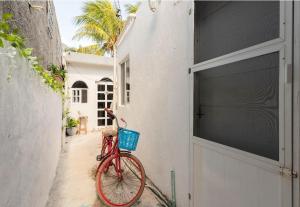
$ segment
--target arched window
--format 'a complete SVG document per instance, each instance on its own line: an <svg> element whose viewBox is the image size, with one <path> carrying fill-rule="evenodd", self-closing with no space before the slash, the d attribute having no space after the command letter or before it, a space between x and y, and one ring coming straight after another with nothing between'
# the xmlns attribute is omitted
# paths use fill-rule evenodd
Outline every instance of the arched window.
<svg viewBox="0 0 300 207"><path fill-rule="evenodd" d="M72 102L75 103L87 103L87 93L88 87L86 83L82 81L75 81L77 82L73 83L72 88Z"/></svg>
<svg viewBox="0 0 300 207"><path fill-rule="evenodd" d="M104 82L111 82L113 81L109 78L103 78L99 81Z"/></svg>
<svg viewBox="0 0 300 207"><path fill-rule="evenodd" d="M72 88L88 88L86 83L82 81L76 81L72 86Z"/></svg>

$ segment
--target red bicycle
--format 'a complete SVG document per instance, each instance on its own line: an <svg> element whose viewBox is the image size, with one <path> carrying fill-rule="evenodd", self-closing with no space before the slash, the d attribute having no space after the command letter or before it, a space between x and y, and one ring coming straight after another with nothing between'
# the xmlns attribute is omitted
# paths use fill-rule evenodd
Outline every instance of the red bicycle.
<svg viewBox="0 0 300 207"><path fill-rule="evenodd" d="M145 172L141 162L133 155L130 153L136 149L139 133L137 132L120 127L117 117L109 109L105 109L106 112L111 119L115 120L118 128L117 130L108 130L103 132L103 139L101 151L101 154L97 156L97 159L100 163L97 170L96 181L97 192L100 198L107 206L116 207L129 207L136 203L141 196L143 192L145 184ZM122 119L120 120L127 125L126 120Z"/></svg>

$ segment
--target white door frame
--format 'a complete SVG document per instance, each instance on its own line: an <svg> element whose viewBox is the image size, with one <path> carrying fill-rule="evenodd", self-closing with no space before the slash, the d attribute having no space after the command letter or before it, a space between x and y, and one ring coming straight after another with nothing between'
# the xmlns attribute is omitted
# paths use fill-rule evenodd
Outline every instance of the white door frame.
<svg viewBox="0 0 300 207"><path fill-rule="evenodd" d="M299 178L300 166L300 113L300 58L300 2L295 0L294 5L294 56L293 79L293 168L298 174L297 178L293 179L293 207L299 207L300 203L300 196L299 198L300 190L300 182Z"/></svg>
<svg viewBox="0 0 300 207"><path fill-rule="evenodd" d="M113 95L113 90L111 91L108 90L108 86L112 86L113 88L113 82L107 81L98 81L97 83L96 81L97 87L97 106L97 123L96 123L98 127L102 128L103 127L112 126L112 124L110 125L109 126L107 122L109 118L106 111L105 114L106 115L102 118L99 118L98 115L98 111L105 111L102 109L98 109L98 104L99 102L104 103L105 107L108 108L112 107L113 101L113 99L109 100L108 97L108 95ZM105 120L105 125L101 126L98 125L98 120ZM99 100L98 98L98 94L101 94L99 93L104 94L104 100ZM98 89L98 85L104 85L104 91L99 91ZM108 107L108 102L112 103L111 104L110 107Z"/></svg>
<svg viewBox="0 0 300 207"><path fill-rule="evenodd" d="M283 168L287 168L292 169L292 83L289 81L287 76L288 72L288 65L292 63L292 9L293 11L292 2L286 2L280 1L280 31L279 38L269 41L247 48L215 58L196 64L191 67L191 71L189 83L190 91L190 113L190 133L189 143L190 159L189 157L190 170L189 174L190 178L190 191L192 195L190 206L193 206L194 193L193 178L194 177L193 172L194 169L193 164L193 144L199 144L228 156L235 158L275 173L280 173ZM280 60L279 65L279 138L279 161L272 160L267 158L250 153L237 149L193 136L193 105L194 87L193 83L194 79L194 72L207 69L234 62L274 52L278 51ZM291 185L292 179L289 181L282 181L282 187L283 191L282 196L282 207L292 207L292 190ZM300 188L298 178L298 189ZM300 14L300 5L298 11ZM300 72L298 70L298 77Z"/></svg>

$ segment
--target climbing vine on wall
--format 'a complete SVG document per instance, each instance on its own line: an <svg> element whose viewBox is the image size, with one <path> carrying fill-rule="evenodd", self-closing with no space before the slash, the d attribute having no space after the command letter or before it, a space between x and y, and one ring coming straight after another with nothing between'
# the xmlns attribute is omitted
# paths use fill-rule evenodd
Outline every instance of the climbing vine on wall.
<svg viewBox="0 0 300 207"><path fill-rule="evenodd" d="M13 15L9 13L4 13L0 22L0 48L3 48L5 46L5 42L7 42L13 47L17 50L17 52L31 64L33 70L37 72L42 78L44 82L56 92L63 94L64 83L61 81L57 80L53 74L46 71L39 63L37 57L32 56L32 48L26 48L24 38L21 37L18 32L17 29L12 29L9 24L8 21L12 19Z"/></svg>

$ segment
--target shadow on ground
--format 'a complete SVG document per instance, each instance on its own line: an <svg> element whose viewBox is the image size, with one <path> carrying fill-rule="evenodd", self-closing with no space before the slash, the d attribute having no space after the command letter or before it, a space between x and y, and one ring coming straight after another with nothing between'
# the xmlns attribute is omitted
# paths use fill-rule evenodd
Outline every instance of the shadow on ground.
<svg viewBox="0 0 300 207"><path fill-rule="evenodd" d="M101 144L100 132L98 132L85 135L75 136L66 138L64 150L61 154L59 164L57 168L56 177L49 195L49 199L47 203L47 207L105 207L98 198L95 188L95 175L97 167L96 155L99 153L99 148ZM138 203L133 206L138 207L147 207L168 206L158 196L153 192L154 186L150 187L151 182L147 182L144 193ZM159 192L155 190L154 192Z"/></svg>

